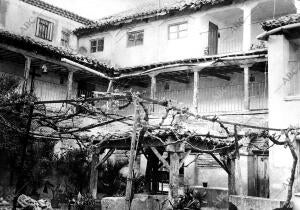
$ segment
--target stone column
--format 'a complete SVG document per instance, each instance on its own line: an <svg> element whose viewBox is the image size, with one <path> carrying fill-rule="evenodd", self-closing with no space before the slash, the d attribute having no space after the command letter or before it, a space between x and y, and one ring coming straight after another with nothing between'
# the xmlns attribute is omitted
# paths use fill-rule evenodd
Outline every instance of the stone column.
<svg viewBox="0 0 300 210"><path fill-rule="evenodd" d="M157 80L156 76L157 76L156 74L152 74L150 75L151 79L151 99L155 99L156 98L157 84ZM154 112L154 104L151 108L151 112Z"/></svg>
<svg viewBox="0 0 300 210"><path fill-rule="evenodd" d="M74 71L73 70L69 70L68 76L67 91L67 98L68 100L72 98L72 94L73 84Z"/></svg>

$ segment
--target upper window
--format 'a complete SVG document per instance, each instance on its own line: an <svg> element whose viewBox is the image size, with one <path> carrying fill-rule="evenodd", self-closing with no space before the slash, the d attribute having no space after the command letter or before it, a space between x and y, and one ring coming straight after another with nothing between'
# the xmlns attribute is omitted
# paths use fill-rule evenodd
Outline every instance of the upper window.
<svg viewBox="0 0 300 210"><path fill-rule="evenodd" d="M61 45L65 47L69 47L70 37L70 32L66 31L62 31L61 38Z"/></svg>
<svg viewBox="0 0 300 210"><path fill-rule="evenodd" d="M39 18L37 18L36 28L36 32L35 35L40 38L50 41L52 41L53 37L53 28L54 24L52 22Z"/></svg>
<svg viewBox="0 0 300 210"><path fill-rule="evenodd" d="M99 52L102 52L104 49L104 38L101 39L91 40L91 51L90 49L91 53Z"/></svg>
<svg viewBox="0 0 300 210"><path fill-rule="evenodd" d="M170 25L169 24L168 31L168 36L169 40L177 39L186 37L188 33L188 23L186 22L181 22L183 23L178 23Z"/></svg>
<svg viewBox="0 0 300 210"><path fill-rule="evenodd" d="M144 31L142 30L140 31L128 32L128 37L127 46L129 47L134 46L143 45L144 37Z"/></svg>

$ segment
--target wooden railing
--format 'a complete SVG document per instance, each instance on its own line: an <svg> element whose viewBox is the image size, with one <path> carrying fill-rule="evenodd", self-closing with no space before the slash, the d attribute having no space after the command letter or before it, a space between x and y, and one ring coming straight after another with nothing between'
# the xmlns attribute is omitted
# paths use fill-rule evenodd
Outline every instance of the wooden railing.
<svg viewBox="0 0 300 210"><path fill-rule="evenodd" d="M244 111L244 86L239 84L238 85L220 86L208 88L199 88L199 95L198 112L201 113L229 112ZM171 99L174 104L178 106L183 108L185 107L191 110L193 105L193 89L185 89L187 90L166 91L162 92L158 92L156 95L157 99L163 100L166 99ZM261 83L250 83L249 91L250 93L250 109L255 110L268 109L268 100L267 87L264 82ZM154 112L162 112L163 109L156 108Z"/></svg>

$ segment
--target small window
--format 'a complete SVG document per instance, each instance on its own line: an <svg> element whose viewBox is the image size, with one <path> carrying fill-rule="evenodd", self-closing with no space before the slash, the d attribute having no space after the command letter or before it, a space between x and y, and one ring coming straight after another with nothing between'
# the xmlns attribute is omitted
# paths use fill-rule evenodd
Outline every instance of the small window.
<svg viewBox="0 0 300 210"><path fill-rule="evenodd" d="M65 47L69 47L70 37L70 32L66 31L62 31L61 40L61 45Z"/></svg>
<svg viewBox="0 0 300 210"><path fill-rule="evenodd" d="M91 40L91 51L90 49L91 53L99 52L102 52L104 49L104 38L100 39L94 40Z"/></svg>
<svg viewBox="0 0 300 210"><path fill-rule="evenodd" d="M182 22L184 23L178 23L170 25L169 24L168 32L168 36L169 40L178 39L182 38L187 37L188 33L188 26L187 22Z"/></svg>
<svg viewBox="0 0 300 210"><path fill-rule="evenodd" d="M52 41L53 37L53 28L54 24L53 23L43 19L39 18L37 18L36 31L35 35L40 38L50 41Z"/></svg>
<svg viewBox="0 0 300 210"><path fill-rule="evenodd" d="M134 46L143 45L144 36L144 32L143 30L141 31L128 32L128 37L127 46L130 47Z"/></svg>

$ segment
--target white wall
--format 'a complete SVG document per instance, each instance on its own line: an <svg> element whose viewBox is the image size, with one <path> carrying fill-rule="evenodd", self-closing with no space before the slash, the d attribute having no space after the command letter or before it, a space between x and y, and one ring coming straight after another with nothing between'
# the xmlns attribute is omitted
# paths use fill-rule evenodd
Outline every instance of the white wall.
<svg viewBox="0 0 300 210"><path fill-rule="evenodd" d="M282 35L274 35L269 38L269 105L269 126L272 127L285 129L291 126L299 127L300 123L300 102L299 98L289 99L287 96L288 83L284 84L283 80L287 75L289 68L288 64L289 60L294 60L296 55L296 57L299 62L299 57L288 40ZM280 198L284 199L286 196L286 191L292 163L292 157L289 149L281 146L275 146L270 149L270 194L271 198Z"/></svg>

